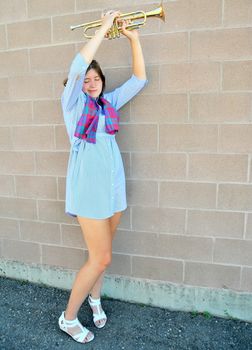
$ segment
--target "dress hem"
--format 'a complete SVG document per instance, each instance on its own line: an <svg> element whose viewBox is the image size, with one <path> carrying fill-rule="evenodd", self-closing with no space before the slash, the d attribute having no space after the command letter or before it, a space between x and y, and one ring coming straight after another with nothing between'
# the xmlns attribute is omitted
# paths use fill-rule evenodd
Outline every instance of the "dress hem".
<svg viewBox="0 0 252 350"><path fill-rule="evenodd" d="M104 217L99 217L99 218L97 217L85 216L77 214L70 213L69 211L65 211L65 212L68 216L75 217L79 216L82 217L93 219L105 219L109 218L115 214L115 213L126 210L127 208L127 206L121 209L117 210L115 210L111 215Z"/></svg>

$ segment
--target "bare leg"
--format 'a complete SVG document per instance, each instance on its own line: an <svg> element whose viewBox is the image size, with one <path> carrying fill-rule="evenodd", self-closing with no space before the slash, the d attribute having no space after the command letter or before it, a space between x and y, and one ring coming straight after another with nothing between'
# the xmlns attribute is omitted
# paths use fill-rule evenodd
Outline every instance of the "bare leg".
<svg viewBox="0 0 252 350"><path fill-rule="evenodd" d="M101 295L101 290L104 278L105 272L105 270L99 277L93 287L90 292L91 296L95 299L99 299ZM109 217L110 222L111 234L111 239L112 241L116 233L116 230L121 218L122 212L116 212L110 219ZM101 306L93 306L92 309L94 313L102 312L103 310ZM107 320L104 319L99 320L101 321L97 321L97 323L102 324ZM99 311L98 309L99 307Z"/></svg>
<svg viewBox="0 0 252 350"><path fill-rule="evenodd" d="M95 283L93 287L90 292L91 295L93 299L99 299L101 294L101 290L104 278L105 272L106 271L103 271Z"/></svg>
<svg viewBox="0 0 252 350"><path fill-rule="evenodd" d="M100 298L102 285L104 279L105 271L99 276L99 277L91 290L91 292L90 293L93 298L96 299ZM109 218L111 233L111 239L112 241L116 233L116 230L121 218L122 212L118 212L113 215L113 216Z"/></svg>
<svg viewBox="0 0 252 350"><path fill-rule="evenodd" d="M81 305L87 296L89 292L105 269L111 262L112 249L112 245L109 219L99 220L77 217L80 224L89 253L89 257L87 261L77 274L74 282L68 303L65 313L65 320L71 320L76 318ZM75 331L79 333L79 329Z"/></svg>

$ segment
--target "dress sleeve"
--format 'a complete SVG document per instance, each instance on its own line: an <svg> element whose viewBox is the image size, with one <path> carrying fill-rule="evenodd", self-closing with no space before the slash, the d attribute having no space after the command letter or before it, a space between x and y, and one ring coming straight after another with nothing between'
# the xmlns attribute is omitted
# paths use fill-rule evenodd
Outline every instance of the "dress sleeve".
<svg viewBox="0 0 252 350"><path fill-rule="evenodd" d="M111 92L105 93L104 96L114 107L114 108L118 110L129 101L148 83L148 79L139 79L136 75L132 74L131 78L127 80L127 81L117 88Z"/></svg>
<svg viewBox="0 0 252 350"><path fill-rule="evenodd" d="M77 101L79 96L82 92L83 83L85 78L85 74L88 67L88 65L83 56L79 53L78 53L72 62L68 76L68 80L61 97L61 101L63 110L68 111L70 111L73 107Z"/></svg>

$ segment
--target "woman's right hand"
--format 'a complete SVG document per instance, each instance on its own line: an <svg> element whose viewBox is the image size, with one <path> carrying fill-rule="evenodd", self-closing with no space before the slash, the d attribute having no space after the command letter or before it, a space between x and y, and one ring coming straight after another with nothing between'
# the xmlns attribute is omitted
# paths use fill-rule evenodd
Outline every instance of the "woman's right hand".
<svg viewBox="0 0 252 350"><path fill-rule="evenodd" d="M120 16L120 11L116 11L112 10L111 11L107 11L106 13L102 15L102 27L103 27L107 30L109 30L113 24L113 23L115 19L116 18Z"/></svg>

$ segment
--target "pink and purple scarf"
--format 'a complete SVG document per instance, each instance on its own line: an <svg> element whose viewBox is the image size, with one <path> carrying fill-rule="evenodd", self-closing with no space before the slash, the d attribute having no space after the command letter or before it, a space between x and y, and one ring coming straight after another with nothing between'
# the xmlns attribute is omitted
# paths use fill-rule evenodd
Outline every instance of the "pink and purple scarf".
<svg viewBox="0 0 252 350"><path fill-rule="evenodd" d="M74 135L79 138L84 139L88 142L92 143L96 143L96 133L98 124L99 116L99 108L98 99L92 97L87 94L86 95L87 98L84 107L83 112L78 122ZM119 116L115 108L105 98L101 97L100 99L103 105L102 108L103 112L105 115L105 131L110 134L115 134L119 129Z"/></svg>

